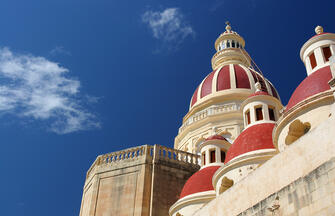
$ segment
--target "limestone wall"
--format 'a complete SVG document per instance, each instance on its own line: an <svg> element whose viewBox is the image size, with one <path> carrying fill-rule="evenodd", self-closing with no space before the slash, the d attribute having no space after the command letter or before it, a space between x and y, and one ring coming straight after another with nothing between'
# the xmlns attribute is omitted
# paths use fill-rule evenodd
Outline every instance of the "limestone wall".
<svg viewBox="0 0 335 216"><path fill-rule="evenodd" d="M80 212L80 216L103 216L107 215L120 216L136 215L147 216L153 216L168 215L168 209L178 198L178 196L185 182L193 173L199 169L198 161L198 156L188 153L171 149L157 145L153 146L145 145L99 156L88 171L83 193L82 203Z"/></svg>
<svg viewBox="0 0 335 216"><path fill-rule="evenodd" d="M273 194L255 205L239 214L239 216L248 215L256 216L257 215L281 215L286 216L303 215L301 216L310 215L314 215L331 216L335 215L335 157L333 159L323 164L307 175L295 181L274 194ZM275 201L277 197L278 201ZM278 205L278 209L276 205Z"/></svg>
<svg viewBox="0 0 335 216"><path fill-rule="evenodd" d="M219 215L223 216L246 215L312 215L335 215L334 211L335 199L335 178L334 174L335 142L334 138L335 130L335 115L332 116L300 138L285 149L285 151L278 154L265 163L245 178L210 202L194 215L198 216L207 215ZM278 195L279 199L278 203L279 209L272 213L269 209L273 210L275 203L274 198Z"/></svg>

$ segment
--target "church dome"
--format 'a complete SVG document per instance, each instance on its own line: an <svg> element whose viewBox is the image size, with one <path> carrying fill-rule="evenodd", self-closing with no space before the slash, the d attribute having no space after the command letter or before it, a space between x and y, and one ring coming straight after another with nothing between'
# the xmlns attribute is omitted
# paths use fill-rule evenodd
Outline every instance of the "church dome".
<svg viewBox="0 0 335 216"><path fill-rule="evenodd" d="M290 99L286 107L285 111L287 111L300 102L314 95L325 91L330 89L330 87L328 83L329 81L332 77L331 73L330 66L326 66L314 72L310 75L305 78L295 90Z"/></svg>
<svg viewBox="0 0 335 216"><path fill-rule="evenodd" d="M262 86L262 91L266 92L275 97L278 98L278 94L276 90L272 84L268 80L263 78L260 74L255 71L240 64L228 64L215 70L208 75L201 83L197 88L194 93L191 100L190 105L190 109L206 100L218 97L229 94L235 94L234 90L246 90L250 94L254 92L253 88L254 84L259 81Z"/></svg>
<svg viewBox="0 0 335 216"><path fill-rule="evenodd" d="M212 191L214 190L212 183L212 178L214 174L220 166L210 166L202 169L195 173L188 179L183 188L180 194L180 199L186 196L197 193L201 192Z"/></svg>
<svg viewBox="0 0 335 216"><path fill-rule="evenodd" d="M272 139L272 132L275 125L274 123L259 123L261 124L256 124L245 129L237 138L229 149L226 156L225 163L229 162L230 161L236 157L246 153L258 150L269 149L274 149L274 147Z"/></svg>

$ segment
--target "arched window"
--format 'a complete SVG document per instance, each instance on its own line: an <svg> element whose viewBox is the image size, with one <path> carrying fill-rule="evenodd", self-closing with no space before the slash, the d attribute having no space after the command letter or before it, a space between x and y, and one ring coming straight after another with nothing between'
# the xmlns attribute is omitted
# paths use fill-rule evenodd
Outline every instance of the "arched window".
<svg viewBox="0 0 335 216"><path fill-rule="evenodd" d="M236 47L239 48L240 47L239 44L240 46L239 42L236 42Z"/></svg>
<svg viewBox="0 0 335 216"><path fill-rule="evenodd" d="M231 41L227 40L227 48L230 48L230 42Z"/></svg>

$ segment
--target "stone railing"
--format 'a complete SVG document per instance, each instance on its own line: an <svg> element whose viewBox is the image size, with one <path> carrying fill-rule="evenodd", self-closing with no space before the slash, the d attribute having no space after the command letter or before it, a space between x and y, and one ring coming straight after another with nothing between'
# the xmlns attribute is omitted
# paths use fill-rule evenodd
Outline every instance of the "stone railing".
<svg viewBox="0 0 335 216"><path fill-rule="evenodd" d="M141 159L141 158L146 157L153 161L163 160L168 161L185 163L191 165L200 165L200 156L190 153L174 149L173 149L158 145L150 146L152 145L144 145L119 151L105 154L98 156L87 172L86 178L90 177L93 172L97 167L116 164L124 162L128 162Z"/></svg>
<svg viewBox="0 0 335 216"><path fill-rule="evenodd" d="M188 118L182 125L179 129L179 133L180 133L185 130L186 127L196 122L206 118L206 117L220 114L225 113L236 111L240 109L240 104L234 103L229 103L231 104L226 104L214 105L207 108L206 109L196 113Z"/></svg>
<svg viewBox="0 0 335 216"><path fill-rule="evenodd" d="M157 145L155 145L156 149L154 147L153 151L156 151L155 157L154 157L157 161L157 159L170 160L182 162L190 164L199 165L200 165L200 156L191 153L178 150L169 148L163 146Z"/></svg>

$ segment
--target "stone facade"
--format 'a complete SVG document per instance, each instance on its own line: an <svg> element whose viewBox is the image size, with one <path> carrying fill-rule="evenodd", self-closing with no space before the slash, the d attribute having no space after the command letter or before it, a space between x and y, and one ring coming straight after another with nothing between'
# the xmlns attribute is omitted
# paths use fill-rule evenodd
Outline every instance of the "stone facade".
<svg viewBox="0 0 335 216"><path fill-rule="evenodd" d="M199 169L198 161L198 157L189 153L176 150L157 145L153 146L146 145L120 151L99 156L88 171L83 194L80 216L98 216L113 215L126 216L130 215L149 216L164 216L168 215L169 207L177 200L181 190L187 179L195 172Z"/></svg>
<svg viewBox="0 0 335 216"><path fill-rule="evenodd" d="M304 177L300 178L284 188L248 209L237 216L251 215L252 216L275 215L295 216L302 215L335 215L335 158L334 158L327 162L326 162L316 169Z"/></svg>
<svg viewBox="0 0 335 216"><path fill-rule="evenodd" d="M283 152L276 155L250 174L245 178L211 201L203 206L199 211L193 215L198 216L207 215L212 216L220 215L229 216L235 215L266 216L270 215L291 216L307 216L311 215L330 216L334 215L335 197L335 141L332 137L335 132L335 115L330 117L316 128L303 136L291 145ZM335 110L335 105L332 105L332 114ZM276 204L280 205L278 209L274 209ZM279 200L274 200L278 196Z"/></svg>

